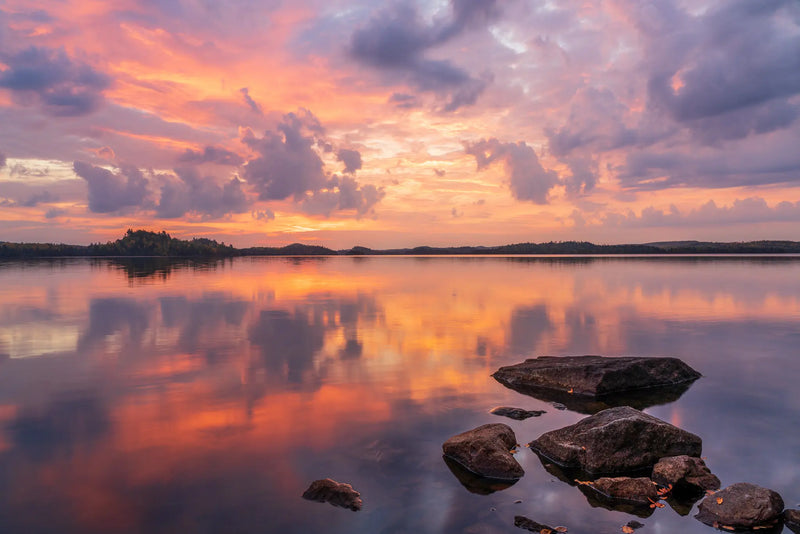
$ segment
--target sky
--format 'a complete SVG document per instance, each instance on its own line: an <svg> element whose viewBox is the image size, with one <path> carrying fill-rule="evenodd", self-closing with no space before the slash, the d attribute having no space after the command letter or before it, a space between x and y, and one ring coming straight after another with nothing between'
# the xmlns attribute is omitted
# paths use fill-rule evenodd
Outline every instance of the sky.
<svg viewBox="0 0 800 534"><path fill-rule="evenodd" d="M725 241L800 239L800 4L795 0L557 0L358 1L354 0L0 0L0 241L88 243L119 239L128 227L165 231L178 238L209 237L242 247L300 242L336 248L471 245L576 240L607 244L691 239Z"/></svg>

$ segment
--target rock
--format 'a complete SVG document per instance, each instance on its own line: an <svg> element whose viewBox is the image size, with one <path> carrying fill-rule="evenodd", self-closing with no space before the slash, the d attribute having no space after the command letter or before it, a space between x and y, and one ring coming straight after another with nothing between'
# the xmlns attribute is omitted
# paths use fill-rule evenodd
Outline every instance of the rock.
<svg viewBox="0 0 800 534"><path fill-rule="evenodd" d="M591 396L600 396L641 389L680 384L693 381L700 377L699 373L677 358L612 357L594 356L589 355L557 357L546 356L530 359L515 365L502 367L492 375L496 380L511 388L522 387L543 388L561 391L576 395Z"/></svg>
<svg viewBox="0 0 800 534"><path fill-rule="evenodd" d="M443 460L451 472L456 478L469 492L481 495L487 495L507 489L516 483L519 479L505 480L501 480L483 477L478 475L471 471L467 470L464 466L447 456L443 456Z"/></svg>
<svg viewBox="0 0 800 534"><path fill-rule="evenodd" d="M362 500L360 497L360 493L353 489L350 484L343 483L339 483L331 479L327 478L314 481L302 495L303 498L319 502L327 502L335 506L346 508L356 511L360 510L362 506Z"/></svg>
<svg viewBox="0 0 800 534"><path fill-rule="evenodd" d="M714 526L748 529L776 525L780 522L784 506L783 500L779 494L771 490L748 483L736 483L708 496L699 504L698 513L695 517L703 523Z"/></svg>
<svg viewBox="0 0 800 534"><path fill-rule="evenodd" d="M788 509L785 510L783 515L785 524L791 531L796 533L800 533L800 510Z"/></svg>
<svg viewBox="0 0 800 534"><path fill-rule="evenodd" d="M641 528L645 526L644 524L640 522L635 520L631 520L625 525L634 530Z"/></svg>
<svg viewBox="0 0 800 534"><path fill-rule="evenodd" d="M514 521L514 525L520 528L527 530L538 533L544 530L554 532L553 528L543 524L541 524L524 516L515 516Z"/></svg>
<svg viewBox="0 0 800 534"><path fill-rule="evenodd" d="M672 485L674 493L698 493L710 490L716 490L720 488L720 481L708 468L702 459L684 455L678 456L661 458L654 467L651 477L654 482L665 486Z"/></svg>
<svg viewBox="0 0 800 534"><path fill-rule="evenodd" d="M514 448L517 443L516 436L510 427L501 423L483 425L450 438L443 444L443 451L446 456L456 461L470 471L481 476L501 480L516 480L524 476L524 470L509 451Z"/></svg>
<svg viewBox="0 0 800 534"><path fill-rule="evenodd" d="M530 411L519 408L500 406L493 409L489 412L495 415L508 417L517 420L524 420L531 417L537 417L547 412L540 410L534 410Z"/></svg>
<svg viewBox="0 0 800 534"><path fill-rule="evenodd" d="M585 418L573 425L545 433L529 444L532 450L563 466L579 468L591 474L624 474L653 467L660 458L679 455L700 456L703 443L699 437L654 417L629 407L618 407L605 410Z"/></svg>
<svg viewBox="0 0 800 534"><path fill-rule="evenodd" d="M649 478L643 477L634 478L624 477L617 477L613 478L605 477L596 480L586 485L606 498L613 501L624 501L649 507L651 503L659 500L656 486Z"/></svg>

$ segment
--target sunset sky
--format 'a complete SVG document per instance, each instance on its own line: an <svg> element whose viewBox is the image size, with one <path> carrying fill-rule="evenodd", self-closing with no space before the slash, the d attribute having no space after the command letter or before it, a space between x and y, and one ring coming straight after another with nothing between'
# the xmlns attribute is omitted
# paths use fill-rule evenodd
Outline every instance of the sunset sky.
<svg viewBox="0 0 800 534"><path fill-rule="evenodd" d="M614 243L691 239L709 240L800 239L800 4L795 0L599 0L595 1L477 0L375 2L364 0L0 0L0 241L39 241L83 244L120 238L127 228L165 230L177 237L210 237L240 246L310 243L339 248L361 245L377 248L422 245L494 245L524 241L577 240Z"/></svg>

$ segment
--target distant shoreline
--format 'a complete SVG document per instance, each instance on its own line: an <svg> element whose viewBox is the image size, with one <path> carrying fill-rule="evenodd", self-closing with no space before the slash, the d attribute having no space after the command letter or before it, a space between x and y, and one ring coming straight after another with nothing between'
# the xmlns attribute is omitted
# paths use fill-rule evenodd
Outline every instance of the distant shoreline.
<svg viewBox="0 0 800 534"><path fill-rule="evenodd" d="M258 247L238 248L206 238L183 240L173 238L165 232L153 232L142 230L128 230L124 237L116 241L103 244L77 245L38 243L18 243L0 242L0 258L112 257L117 258L151 257L168 258L213 258L251 256L536 256L563 255L706 255L743 254L800 254L800 242L769 240L742 242L673 241L638 244L603 245L575 241L536 243L521 243L489 247L481 246L440 247L421 246L410 248L384 249L374 249L358 246L342 250L335 250L320 246L296 243L282 247Z"/></svg>

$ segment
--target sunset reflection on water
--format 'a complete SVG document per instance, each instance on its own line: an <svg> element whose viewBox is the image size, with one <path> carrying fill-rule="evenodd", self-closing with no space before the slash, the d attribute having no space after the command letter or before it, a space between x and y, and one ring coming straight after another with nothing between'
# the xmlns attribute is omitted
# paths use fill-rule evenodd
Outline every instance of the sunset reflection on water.
<svg viewBox="0 0 800 534"><path fill-rule="evenodd" d="M744 478L782 491L787 502L800 502L800 474L796 470L800 438L794 429L766 446L755 441L800 414L800 399L793 384L800 341L800 262L796 259L574 258L243 258L213 262L117 262L109 259L0 264L0 484L5 498L0 507L0 530L13 532L309 532L325 528L326 532L503 532L513 528L513 513L542 514L541 521L596 526L599 532L617 532L627 514L590 507L576 489L554 481L529 450L519 457L528 474L512 488L485 496L472 494L459 484L441 460L441 442L449 436L485 422L508 422L525 442L583 416L503 388L489 376L497 367L542 354L678 356L706 375L677 400L658 403L647 411L703 436L708 462L726 485ZM298 498L312 480L327 477L349 482L363 494L366 507L358 514ZM523 423L486 414L498 403L547 410L546 415ZM702 532L706 527L662 510L652 517L666 528Z"/></svg>

